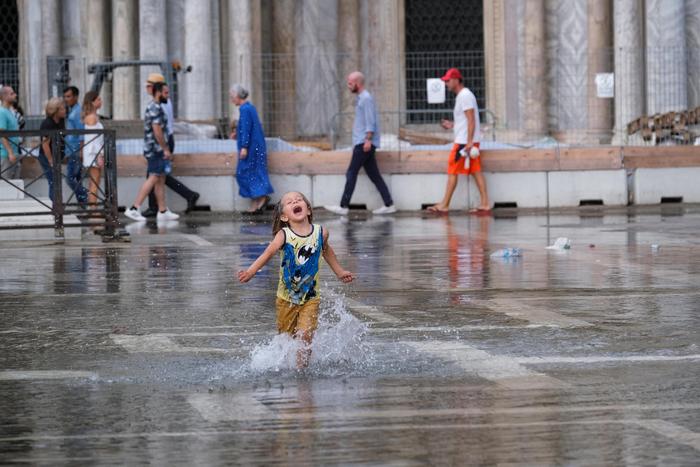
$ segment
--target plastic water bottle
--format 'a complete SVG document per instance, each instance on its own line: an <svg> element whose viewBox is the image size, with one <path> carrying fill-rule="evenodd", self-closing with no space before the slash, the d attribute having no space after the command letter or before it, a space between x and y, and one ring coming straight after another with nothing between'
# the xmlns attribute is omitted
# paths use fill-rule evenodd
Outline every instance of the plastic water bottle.
<svg viewBox="0 0 700 467"><path fill-rule="evenodd" d="M567 250L571 248L571 240L565 237L558 237L554 243L554 244L547 247L546 246L547 249L558 250Z"/></svg>
<svg viewBox="0 0 700 467"><path fill-rule="evenodd" d="M171 173L172 169L172 164L170 160L166 160L164 164L164 172L167 176L168 175Z"/></svg>
<svg viewBox="0 0 700 467"><path fill-rule="evenodd" d="M470 158L466 150L466 146L459 150L459 155L465 159L464 164L464 168L467 169L470 167Z"/></svg>
<svg viewBox="0 0 700 467"><path fill-rule="evenodd" d="M492 258L503 258L522 257L522 250L518 248L504 248L494 252L489 256Z"/></svg>
<svg viewBox="0 0 700 467"><path fill-rule="evenodd" d="M474 159L480 156L480 151L478 147L473 145L469 152L469 156Z"/></svg>

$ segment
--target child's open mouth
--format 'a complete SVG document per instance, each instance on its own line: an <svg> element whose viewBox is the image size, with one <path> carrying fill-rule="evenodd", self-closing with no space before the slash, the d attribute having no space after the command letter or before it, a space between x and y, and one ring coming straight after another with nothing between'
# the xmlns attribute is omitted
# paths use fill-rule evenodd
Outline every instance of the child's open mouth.
<svg viewBox="0 0 700 467"><path fill-rule="evenodd" d="M303 208L301 206L297 206L293 208L293 212L294 214L298 214L302 212Z"/></svg>

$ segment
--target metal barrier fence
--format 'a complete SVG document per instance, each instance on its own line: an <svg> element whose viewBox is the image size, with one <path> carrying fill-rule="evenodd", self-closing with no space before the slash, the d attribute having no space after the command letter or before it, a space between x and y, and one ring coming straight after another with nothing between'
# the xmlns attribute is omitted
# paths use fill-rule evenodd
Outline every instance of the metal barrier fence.
<svg viewBox="0 0 700 467"><path fill-rule="evenodd" d="M103 241L121 240L123 233L119 231L117 185L116 132L109 130L36 130L32 131L0 131L0 139L10 142L16 160L8 160L0 172L0 183L5 184L35 202L31 207L21 208L15 212L1 212L1 217L17 217L49 214L53 216L53 224L19 223L8 225L0 225L0 229L54 228L56 238L64 238L64 228L91 226L102 236ZM95 154L101 154L92 160L89 167L84 167L79 153L80 147L74 140L84 137L84 146L94 145ZM31 187L43 178L48 182L48 199L40 196ZM69 193L64 194L63 181L70 187ZM76 221L66 221L66 216L75 216ZM19 180L20 172L26 176ZM93 168L101 169L98 174ZM88 181L88 189L83 185ZM47 153L51 154L50 161Z"/></svg>
<svg viewBox="0 0 700 467"><path fill-rule="evenodd" d="M700 132L691 114L700 101L700 77L700 56L700 49L673 50L654 48L625 51L606 49L563 53L559 48L547 49L546 63L527 63L514 51L507 51L498 63L499 73L509 72L500 88L487 88L484 51L419 52L391 55L382 63L368 63L359 54L325 54L316 49L301 53L271 53L222 56L206 62L196 59L183 63L182 74L178 75L180 119L200 125L208 124L207 137L227 137L229 122L236 119L237 109L230 103L228 93L231 83L241 82L251 90L251 100L260 113L267 136L331 147L349 139L354 99L346 87L345 78L351 70L362 69L384 119L384 132L401 140L407 134L425 136L414 141L449 141L450 135L439 128L439 120L451 117L454 98L448 91L444 104L427 104L425 79L440 77L448 67L457 66L465 77L465 83L475 94L481 109L488 113L489 139L508 144L538 144L525 136L529 132L550 137L543 144L595 145L612 143L635 145L672 144L693 144ZM104 103L102 115L120 120L140 120L147 99L144 89L145 76L158 67L144 67L137 70L116 70L102 89ZM71 61L71 83L86 91L94 78L88 71L89 65L110 59L81 57ZM652 124L667 112L676 112L676 128L683 131L671 137L666 136L666 128L658 128ZM0 62L0 82L18 80L17 71L22 67L5 60ZM533 95L540 97L540 109L536 112L537 132L528 127L531 114L528 104ZM653 137L634 131L636 119L647 117ZM600 94L607 78L610 95ZM541 86L542 94L531 93L532 86ZM625 80L630 85L618 86L617 80ZM493 100L486 105L487 90ZM184 124L178 131L190 131Z"/></svg>

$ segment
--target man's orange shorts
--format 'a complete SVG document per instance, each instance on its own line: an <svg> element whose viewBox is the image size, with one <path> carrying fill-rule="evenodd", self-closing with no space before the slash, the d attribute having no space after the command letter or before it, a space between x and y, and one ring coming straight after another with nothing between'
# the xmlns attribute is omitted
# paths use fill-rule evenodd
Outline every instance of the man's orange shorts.
<svg viewBox="0 0 700 467"><path fill-rule="evenodd" d="M465 167L465 157L460 157L456 162L455 159L460 149L465 146L455 143L453 146L449 156L447 173L451 175L467 175L478 172L481 172L480 156L476 158L470 159L469 168ZM474 143L475 147L479 148L479 143Z"/></svg>

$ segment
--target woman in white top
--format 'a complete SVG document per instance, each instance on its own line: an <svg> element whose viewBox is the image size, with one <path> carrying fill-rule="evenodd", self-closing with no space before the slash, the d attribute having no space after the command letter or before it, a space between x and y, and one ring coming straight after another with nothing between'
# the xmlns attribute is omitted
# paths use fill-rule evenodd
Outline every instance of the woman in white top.
<svg viewBox="0 0 700 467"><path fill-rule="evenodd" d="M91 207L96 205L102 170L104 163L104 139L102 135L91 134L85 136L84 141L82 161L84 166L87 170L89 180L88 195L88 203ZM101 130L104 128L97 114L102 105L102 100L98 93L94 91L88 91L84 97L81 112L82 119L85 130Z"/></svg>

